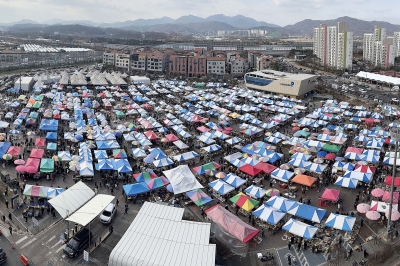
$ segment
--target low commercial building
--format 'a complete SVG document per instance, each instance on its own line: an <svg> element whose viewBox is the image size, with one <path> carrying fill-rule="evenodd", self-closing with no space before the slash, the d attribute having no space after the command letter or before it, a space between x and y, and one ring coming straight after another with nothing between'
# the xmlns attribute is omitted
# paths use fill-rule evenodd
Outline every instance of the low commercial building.
<svg viewBox="0 0 400 266"><path fill-rule="evenodd" d="M267 92L281 96L284 96L294 98L302 98L312 91L316 84L317 76L313 75L305 74L297 74L282 72L271 70L264 70L260 71L250 72L245 75L245 83L248 88Z"/></svg>
<svg viewBox="0 0 400 266"><path fill-rule="evenodd" d="M130 68L130 54L121 53L117 53L116 56L116 60L115 67L120 68L126 69L129 70Z"/></svg>
<svg viewBox="0 0 400 266"><path fill-rule="evenodd" d="M138 53L133 53L131 56L131 69L133 70L137 70L146 71L147 54L144 52L140 52Z"/></svg>
<svg viewBox="0 0 400 266"><path fill-rule="evenodd" d="M116 55L117 51L115 50L108 50L103 53L103 64L106 65L110 65L114 66L115 64Z"/></svg>
<svg viewBox="0 0 400 266"><path fill-rule="evenodd" d="M207 74L213 76L221 76L225 75L226 71L226 61L225 57L219 56L221 57L208 57L207 60Z"/></svg>
<svg viewBox="0 0 400 266"><path fill-rule="evenodd" d="M15 88L19 89L23 91L28 91L32 88L34 81L33 77L22 77L17 79L14 85L14 89Z"/></svg>

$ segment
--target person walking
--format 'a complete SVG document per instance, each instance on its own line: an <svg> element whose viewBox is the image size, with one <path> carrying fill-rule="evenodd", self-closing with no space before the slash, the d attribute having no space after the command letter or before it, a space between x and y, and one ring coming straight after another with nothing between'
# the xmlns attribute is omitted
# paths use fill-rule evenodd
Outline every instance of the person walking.
<svg viewBox="0 0 400 266"><path fill-rule="evenodd" d="M124 214L129 214L127 213L128 209L127 204L125 207L125 211Z"/></svg>
<svg viewBox="0 0 400 266"><path fill-rule="evenodd" d="M118 198L116 201L116 206L118 206L119 202Z"/></svg>
<svg viewBox="0 0 400 266"><path fill-rule="evenodd" d="M301 248L301 244L300 240L297 244L297 249L299 252Z"/></svg>
<svg viewBox="0 0 400 266"><path fill-rule="evenodd" d="M10 235L12 235L12 228L13 227L9 226Z"/></svg>
<svg viewBox="0 0 400 266"><path fill-rule="evenodd" d="M10 221L11 219L12 221L12 214L10 212L8 216Z"/></svg>
<svg viewBox="0 0 400 266"><path fill-rule="evenodd" d="M360 223L360 227L363 227L364 220L361 218Z"/></svg>
<svg viewBox="0 0 400 266"><path fill-rule="evenodd" d="M291 250L291 244L292 243L288 242L288 249Z"/></svg>
<svg viewBox="0 0 400 266"><path fill-rule="evenodd" d="M7 198L6 198L5 202L7 210L9 207L9 202Z"/></svg>
<svg viewBox="0 0 400 266"><path fill-rule="evenodd" d="M262 228L261 233L262 238L265 238L265 232L264 228Z"/></svg>

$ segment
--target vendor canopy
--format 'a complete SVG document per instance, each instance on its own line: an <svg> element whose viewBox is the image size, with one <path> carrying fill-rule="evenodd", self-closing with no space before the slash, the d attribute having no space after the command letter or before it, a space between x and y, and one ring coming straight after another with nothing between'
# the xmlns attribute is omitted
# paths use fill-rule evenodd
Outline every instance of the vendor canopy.
<svg viewBox="0 0 400 266"><path fill-rule="evenodd" d="M163 172L165 176L170 182L170 183L173 188L174 194L178 194L186 192L193 190L197 188L202 188L204 187L200 184L192 173L187 165L181 165L179 166L174 168L170 170L164 171Z"/></svg>
<svg viewBox="0 0 400 266"><path fill-rule="evenodd" d="M299 221L294 219L290 219L282 228L282 229L291 233L309 240L311 240L315 234L317 232L318 228Z"/></svg>
<svg viewBox="0 0 400 266"><path fill-rule="evenodd" d="M340 191L341 190L338 190L326 188L323 194L322 193L321 199L326 200L332 201L335 202L339 199Z"/></svg>
<svg viewBox="0 0 400 266"><path fill-rule="evenodd" d="M355 223L356 218L351 216L339 215L340 214L331 213L327 219L325 223L325 226L349 232L351 232L353 227Z"/></svg>
<svg viewBox="0 0 400 266"><path fill-rule="evenodd" d="M95 192L83 182L80 181L74 185L64 192L49 201L50 204L55 208L62 218L65 218L72 214L81 207L92 198L95 196Z"/></svg>
<svg viewBox="0 0 400 266"><path fill-rule="evenodd" d="M312 186L313 184L317 179L313 177L305 175L299 174L301 175L297 175L290 181L307 186Z"/></svg>
<svg viewBox="0 0 400 266"><path fill-rule="evenodd" d="M208 217L214 222L219 225L219 227L223 229L235 237L242 242L245 243L249 242L253 238L259 233L259 230L249 225L244 222L238 217L227 210L223 207L218 204L210 208L205 211Z"/></svg>
<svg viewBox="0 0 400 266"><path fill-rule="evenodd" d="M66 220L85 226L88 224L100 214L115 197L116 196L102 194L98 194L88 202L75 212L68 218Z"/></svg>

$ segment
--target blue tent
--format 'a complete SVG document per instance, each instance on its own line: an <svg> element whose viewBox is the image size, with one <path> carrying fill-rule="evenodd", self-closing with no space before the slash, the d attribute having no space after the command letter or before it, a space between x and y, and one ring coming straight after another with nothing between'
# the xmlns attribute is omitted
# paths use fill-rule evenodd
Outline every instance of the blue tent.
<svg viewBox="0 0 400 266"><path fill-rule="evenodd" d="M265 221L270 224L275 225L285 216L285 213L279 210L277 210L271 207L263 205L261 205L258 209L253 212L253 215Z"/></svg>
<svg viewBox="0 0 400 266"><path fill-rule="evenodd" d="M114 170L114 164L113 160L109 159L102 159L96 164L95 165L96 170Z"/></svg>
<svg viewBox="0 0 400 266"><path fill-rule="evenodd" d="M114 169L118 171L118 173L129 173L133 171L130 164L129 163L127 159L118 159L114 160Z"/></svg>
<svg viewBox="0 0 400 266"><path fill-rule="evenodd" d="M349 232L351 232L355 223L356 218L351 216L346 216L333 213L331 213L327 219L325 225L325 226L341 230Z"/></svg>
<svg viewBox="0 0 400 266"><path fill-rule="evenodd" d="M106 141L96 141L96 145L99 150L102 150L111 149L109 143Z"/></svg>
<svg viewBox="0 0 400 266"><path fill-rule="evenodd" d="M0 157L1 157L5 154L6 154L8 150L11 145L11 143L9 142L0 142Z"/></svg>
<svg viewBox="0 0 400 266"><path fill-rule="evenodd" d="M50 143L52 142L48 143L47 144L47 150L57 150L57 144L55 143Z"/></svg>
<svg viewBox="0 0 400 266"><path fill-rule="evenodd" d="M58 129L58 120L55 120L43 119L39 127L40 130L47 131L57 131Z"/></svg>
<svg viewBox="0 0 400 266"><path fill-rule="evenodd" d="M48 132L46 135L46 140L50 140L53 141L57 140L57 133L55 132Z"/></svg>
<svg viewBox="0 0 400 266"><path fill-rule="evenodd" d="M265 203L266 206L270 206L275 209L280 210L283 212L287 212L290 209L296 204L299 202L291 200L280 196L274 196L271 198L266 202Z"/></svg>
<svg viewBox="0 0 400 266"><path fill-rule="evenodd" d="M282 228L282 229L291 233L297 235L306 239L311 240L315 234L317 232L318 228L299 221L294 219L290 219Z"/></svg>
<svg viewBox="0 0 400 266"><path fill-rule="evenodd" d="M124 185L123 187L124 191L127 196L132 196L149 192L150 190L145 182L139 182L139 183Z"/></svg>
<svg viewBox="0 0 400 266"><path fill-rule="evenodd" d="M297 203L292 206L288 211L288 213L304 219L319 223L321 222L326 212L326 210L322 209L309 205L301 203Z"/></svg>
<svg viewBox="0 0 400 266"><path fill-rule="evenodd" d="M108 156L106 151L104 150L96 150L94 151L95 157L98 160L104 159L108 159Z"/></svg>

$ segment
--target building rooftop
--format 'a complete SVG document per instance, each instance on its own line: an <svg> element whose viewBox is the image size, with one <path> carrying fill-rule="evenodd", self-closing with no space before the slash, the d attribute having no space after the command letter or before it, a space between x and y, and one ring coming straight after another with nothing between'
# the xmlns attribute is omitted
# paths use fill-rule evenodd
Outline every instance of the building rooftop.
<svg viewBox="0 0 400 266"><path fill-rule="evenodd" d="M257 75L256 76L272 79L277 80L282 79L299 80L299 81L312 78L316 76L315 75L305 74L296 74L271 70L266 70L256 71L248 73L247 74Z"/></svg>

